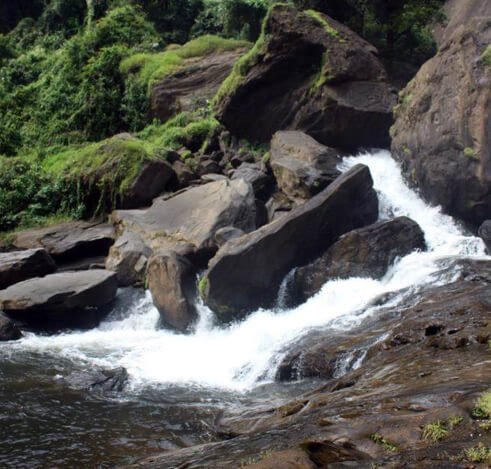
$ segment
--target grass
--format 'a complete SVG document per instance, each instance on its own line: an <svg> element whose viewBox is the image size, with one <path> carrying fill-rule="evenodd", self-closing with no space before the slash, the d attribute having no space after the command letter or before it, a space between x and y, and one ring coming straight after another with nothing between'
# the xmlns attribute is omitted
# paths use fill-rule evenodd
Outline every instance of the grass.
<svg viewBox="0 0 491 469"><path fill-rule="evenodd" d="M481 60L484 65L488 67L491 67L491 45L488 45L481 57Z"/></svg>
<svg viewBox="0 0 491 469"><path fill-rule="evenodd" d="M476 403L476 405L472 412L473 416L479 419L491 419L491 390L483 393L479 398Z"/></svg>
<svg viewBox="0 0 491 469"><path fill-rule="evenodd" d="M480 443L475 447L464 450L464 457L469 461L475 463L486 463L491 464L491 448L487 447L481 443Z"/></svg>
<svg viewBox="0 0 491 469"><path fill-rule="evenodd" d="M479 156L477 152L474 148L470 147L466 147L465 149L464 147L464 155L469 158L479 160Z"/></svg>
<svg viewBox="0 0 491 469"><path fill-rule="evenodd" d="M440 441L448 435L448 430L446 426L445 422L439 421L434 422L424 426L422 436L425 440Z"/></svg>
<svg viewBox="0 0 491 469"><path fill-rule="evenodd" d="M209 281L207 276L205 275L199 279L198 290L200 294L201 298L204 298L206 291L208 287Z"/></svg>
<svg viewBox="0 0 491 469"><path fill-rule="evenodd" d="M186 64L186 60L198 57L202 57L217 52L250 47L250 43L245 41L231 39L227 39L211 35L205 35L192 40L181 46L173 45L163 52L157 53L137 53L125 59L121 62L120 69L121 73L126 76L132 74L136 74L140 83L148 87L149 92L156 82L176 72Z"/></svg>
<svg viewBox="0 0 491 469"><path fill-rule="evenodd" d="M387 450L393 452L397 452L398 448L396 444L391 442L383 437L380 433L374 433L369 436L369 437L373 442L382 446Z"/></svg>

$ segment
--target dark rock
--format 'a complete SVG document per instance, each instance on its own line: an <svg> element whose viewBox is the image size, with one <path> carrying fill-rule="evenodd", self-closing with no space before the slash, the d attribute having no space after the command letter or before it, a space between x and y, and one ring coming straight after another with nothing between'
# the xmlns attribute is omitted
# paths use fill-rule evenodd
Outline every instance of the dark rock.
<svg viewBox="0 0 491 469"><path fill-rule="evenodd" d="M327 281L337 278L364 277L379 278L383 277L396 258L405 256L415 250L424 250L426 246L423 232L417 223L406 217L401 217L390 220L379 222L369 226L355 230L345 234L320 257L312 263L296 270L294 278L294 288L298 304L302 303L318 292Z"/></svg>
<svg viewBox="0 0 491 469"><path fill-rule="evenodd" d="M320 192L341 174L337 167L341 160L337 151L320 144L305 133L297 131L281 131L275 133L271 142L271 154L270 163L279 188L288 196L294 199L308 199Z"/></svg>
<svg viewBox="0 0 491 469"><path fill-rule="evenodd" d="M293 201L286 196L283 192L277 191L271 197L266 203L266 207L269 221L273 221L289 212L294 208L296 208L299 204Z"/></svg>
<svg viewBox="0 0 491 469"><path fill-rule="evenodd" d="M167 162L161 161L152 161L144 164L140 172L134 181L124 198L124 207L129 209L141 207L150 204L154 198L160 194L173 183L172 185L176 185L177 181L177 177L175 172L171 166Z"/></svg>
<svg viewBox="0 0 491 469"><path fill-rule="evenodd" d="M56 268L54 261L44 249L30 249L30 250L0 253L0 289L3 289L13 284L26 280L30 278L43 276L53 272Z"/></svg>
<svg viewBox="0 0 491 469"><path fill-rule="evenodd" d="M435 57L426 62L416 76L401 94L400 103L396 110L396 122L392 129L392 153L402 163L405 175L421 188L424 195L430 202L442 205L445 211L477 227L488 217L491 209L491 67L485 63L484 53L491 42L491 3L485 0L471 0L464 3L468 9L481 11L482 17L475 17L469 22L456 25L451 17L449 28Z"/></svg>
<svg viewBox="0 0 491 469"><path fill-rule="evenodd" d="M178 182L178 186L181 188L185 188L189 186L189 185L193 180L197 179L197 176L186 164L179 160L180 161L175 161L172 165L174 171L175 171Z"/></svg>
<svg viewBox="0 0 491 469"><path fill-rule="evenodd" d="M175 73L168 76L156 83L151 92L151 117L165 121L174 115L186 111L192 111L201 106L207 105L207 101L213 97L221 84L230 72L235 61L247 50L243 47L239 47L235 50L222 51L189 60L185 66Z"/></svg>
<svg viewBox="0 0 491 469"><path fill-rule="evenodd" d="M357 165L342 175L326 189L306 203L282 218L263 227L255 232L230 241L222 247L211 261L207 276L208 280L205 295L205 303L215 311L220 321L228 321L240 318L249 312L261 307L269 307L274 303L281 281L292 268L306 263L314 258L336 241L340 235L351 230L374 222L378 215L378 202L369 170L366 166Z"/></svg>
<svg viewBox="0 0 491 469"><path fill-rule="evenodd" d="M13 319L25 322L30 326L39 327L49 327L80 326L94 325L100 317L100 308L109 304L115 297L117 286L117 278L115 273L103 270L89 270L91 271L69 272L49 275L45 277L31 279L14 285L0 292L0 309Z"/></svg>
<svg viewBox="0 0 491 469"><path fill-rule="evenodd" d="M165 325L182 332L187 331L197 317L197 313L194 302L196 295L196 271L187 259L172 252L159 252L149 260L147 272L147 283L155 305L159 311L162 321Z"/></svg>
<svg viewBox="0 0 491 469"><path fill-rule="evenodd" d="M116 241L110 250L105 265L106 269L112 271L116 272L118 280L120 286L141 285L145 284L145 277L148 260L152 253L152 251L144 242L139 234L129 231L125 231Z"/></svg>
<svg viewBox="0 0 491 469"><path fill-rule="evenodd" d="M129 377L127 370L123 367L118 367L118 368L107 370L103 369L90 371L76 372L69 374L66 379L71 387L83 389L99 394L117 393L122 392L128 383Z"/></svg>
<svg viewBox="0 0 491 469"><path fill-rule="evenodd" d="M488 254L491 253L491 220L487 220L483 222L478 231L478 233L481 238L484 242L485 243Z"/></svg>
<svg viewBox="0 0 491 469"><path fill-rule="evenodd" d="M217 250L213 238L218 229L228 226L232 226L249 232L255 229L256 210L253 191L251 186L242 180L233 181L221 180L185 190L167 199L162 198L156 199L150 208L143 210L115 211L111 216L112 220L117 224L119 232L129 231L139 234L147 246L155 252L162 250L168 250L198 256L207 256Z"/></svg>
<svg viewBox="0 0 491 469"><path fill-rule="evenodd" d="M115 234L112 226L104 223L95 222L73 221L45 228L22 231L15 236L13 242L13 246L19 249L28 249L43 248L58 262L67 262L86 257L92 257L101 255L105 256L114 242Z"/></svg>
<svg viewBox="0 0 491 469"><path fill-rule="evenodd" d="M389 128L392 122L392 109L396 99L388 80L386 72L377 55L377 50L346 27L326 16L319 14L320 20L306 12L300 12L288 5L278 4L271 12L265 25L264 40L254 58L249 61L251 65L234 72L240 74L237 86L223 95L216 106L218 118L233 135L253 141L268 142L275 131L286 129L302 130L324 144L350 151L363 147L390 147Z"/></svg>
<svg viewBox="0 0 491 469"><path fill-rule="evenodd" d="M232 239L234 239L242 236L245 234L242 230L232 227L225 227L220 229L216 232L214 237L216 245L220 247Z"/></svg>
<svg viewBox="0 0 491 469"><path fill-rule="evenodd" d="M20 329L7 317L0 313L0 342L5 341L11 341L20 339L22 336Z"/></svg>
<svg viewBox="0 0 491 469"><path fill-rule="evenodd" d="M197 170L198 174L201 176L209 174L219 174L221 173L221 169L218 163L215 161L211 159L204 159L199 162Z"/></svg>
<svg viewBox="0 0 491 469"><path fill-rule="evenodd" d="M266 198L272 191L272 187L274 182L272 177L261 169L261 165L257 163L251 163L243 162L237 169L233 171L231 178L232 180L243 179L252 185L256 197L262 199Z"/></svg>

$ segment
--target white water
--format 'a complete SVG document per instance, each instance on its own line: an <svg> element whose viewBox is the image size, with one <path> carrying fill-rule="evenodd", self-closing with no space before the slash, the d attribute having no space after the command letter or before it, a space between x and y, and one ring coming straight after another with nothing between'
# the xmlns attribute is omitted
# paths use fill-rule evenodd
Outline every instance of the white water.
<svg viewBox="0 0 491 469"><path fill-rule="evenodd" d="M125 319L105 322L95 330L45 337L31 335L9 347L9 352L32 351L69 358L75 362L106 367L125 366L130 374L134 390L146 385L175 384L191 384L237 390L247 390L262 382L272 380L275 366L287 344L310 329L328 326L346 330L357 325L366 317L377 312L377 306L362 310L364 306L380 294L429 283L442 284L452 280L438 275L437 260L451 256L484 256L484 245L480 239L467 235L451 218L442 214L438 208L428 206L404 183L398 167L387 151L346 158L341 166L346 169L357 163L369 165L379 195L381 219L405 215L417 221L425 232L429 252L416 252L398 261L381 281L356 278L328 282L318 294L300 307L280 312L259 310L239 324L224 328L213 326L212 312L200 305L200 321L193 335L185 336L157 329L158 315L148 295L132 307ZM395 304L401 299L396 297L390 301Z"/></svg>

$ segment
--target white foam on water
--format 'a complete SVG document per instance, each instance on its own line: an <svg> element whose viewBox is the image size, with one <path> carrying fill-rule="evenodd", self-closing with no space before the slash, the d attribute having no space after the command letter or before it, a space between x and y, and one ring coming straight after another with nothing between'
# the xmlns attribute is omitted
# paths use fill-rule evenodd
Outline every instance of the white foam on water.
<svg viewBox="0 0 491 469"><path fill-rule="evenodd" d="M65 357L89 365L108 367L125 366L129 372L133 389L150 385L181 385L192 384L241 391L250 389L262 381L272 379L279 358L288 344L311 329L329 326L340 329L348 329L356 326L370 314L376 314L379 307L363 308L372 300L382 294L413 286L449 282L451 278L439 275L437 261L442 258L463 256L485 257L484 245L480 239L469 235L450 217L442 214L438 207L430 207L405 183L397 164L385 150L343 159L342 170L360 162L369 166L380 201L380 219L386 219L404 215L416 220L424 231L428 248L428 252L415 252L397 261L382 280L355 278L327 282L317 295L295 309L279 311L259 310L241 322L227 327L219 327L213 324L213 314L204 305L199 305L200 319L193 334L185 335L157 329L158 313L152 304L149 294L132 305L123 319L105 321L98 328L84 332L76 332L47 337L32 334L8 347L10 354L19 350L41 352ZM390 300L394 305L399 300L397 296Z"/></svg>

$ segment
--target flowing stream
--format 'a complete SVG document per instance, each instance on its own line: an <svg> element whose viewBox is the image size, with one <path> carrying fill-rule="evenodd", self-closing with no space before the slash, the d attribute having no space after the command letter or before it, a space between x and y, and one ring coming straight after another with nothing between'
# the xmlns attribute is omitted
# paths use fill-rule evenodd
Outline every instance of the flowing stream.
<svg viewBox="0 0 491 469"><path fill-rule="evenodd" d="M157 329L158 313L152 304L149 295L128 290L123 292L115 309L97 329L49 336L29 333L21 341L0 346L0 467L110 467L156 451L194 444L213 438L210 427L224 407L260 405L300 393L307 384L274 384L275 369L291 342L312 329L325 328L344 330L357 326L366 318L388 305L365 307L380 294L406 289L405 295L425 284L442 284L451 281L456 272L442 272L441 260L458 257L485 257L484 245L481 240L468 234L450 217L442 214L438 208L428 206L403 180L398 166L386 150L343 159L342 170L361 162L369 166L379 195L381 220L404 215L415 220L424 229L428 252L415 252L397 261L381 281L361 278L329 281L316 296L295 309L283 309L280 297L276 311L259 310L241 322L227 327L216 327L211 311L199 304L200 321L191 335L181 335ZM98 398L70 387L70 375L95 368L112 368L124 366L130 375L130 385L118 399ZM338 372L361 365L364 357L363 351L357 351L341 364ZM391 305L400 302L402 294L389 297Z"/></svg>

